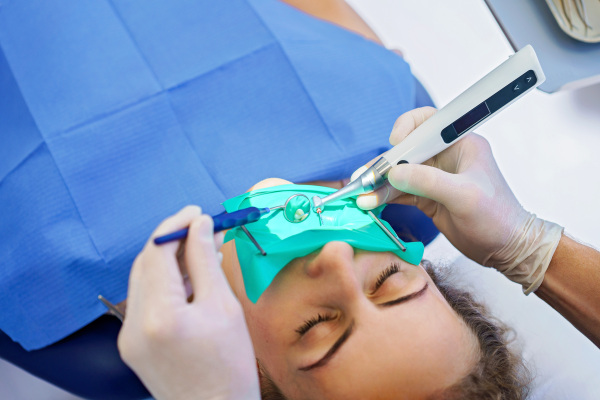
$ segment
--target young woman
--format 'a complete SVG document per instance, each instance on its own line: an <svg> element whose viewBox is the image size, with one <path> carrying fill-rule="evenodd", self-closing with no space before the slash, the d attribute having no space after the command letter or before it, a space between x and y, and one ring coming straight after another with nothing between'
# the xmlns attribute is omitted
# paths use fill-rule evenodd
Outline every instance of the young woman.
<svg viewBox="0 0 600 400"><path fill-rule="evenodd" d="M250 302L242 276L247 280L252 279L250 268L252 254L237 252L235 241L228 241L221 249L223 256L222 268L236 297L241 303L259 367L264 398L315 399L436 398L525 398L527 391L528 375L519 357L512 354L508 349L503 325L489 317L483 308L466 293L453 289L426 260L415 266L391 251L378 252L361 249L361 243L340 241L335 238L319 249L303 257L295 258L282 268L256 302ZM279 179L270 179L255 185L254 190L290 183ZM296 185L289 191L302 193L301 186ZM262 264L258 275L270 266ZM255 250L256 258L264 257ZM249 225L250 231L260 230ZM275 227L269 233L277 234Z"/></svg>
<svg viewBox="0 0 600 400"><path fill-rule="evenodd" d="M128 313L119 341L123 357L157 398L183 398L218 393L226 398L258 397L255 376L258 367L264 398L491 398L525 398L529 376L519 357L510 353L502 324L492 319L469 295L452 287L426 262L410 264L393 251L365 251L360 244L334 239L310 254L301 254L282 268L254 304L248 298L242 272L250 259L237 253L232 241L220 247L221 237L213 238L211 221L193 206L164 222L152 237L190 225L184 259L194 297L188 304L176 263L177 244L159 248L149 242L136 261L131 273ZM501 176L485 139L473 134L428 163L444 169L416 165L406 177L397 168L390 174L390 183L410 193L426 193L429 198L419 203L454 244L472 258L505 271L505 275L530 291L538 288L562 234L562 228L534 217L523 210ZM393 142L407 135L433 111L419 108L400 117L391 136ZM194 385L186 384L183 376L202 376ZM416 197L404 194L393 201L414 202ZM218 265L217 249L221 247L223 275ZM150 350L160 344L160 353ZM190 354L211 354L192 358ZM209 373L220 367L218 374ZM278 181L262 182L269 185Z"/></svg>

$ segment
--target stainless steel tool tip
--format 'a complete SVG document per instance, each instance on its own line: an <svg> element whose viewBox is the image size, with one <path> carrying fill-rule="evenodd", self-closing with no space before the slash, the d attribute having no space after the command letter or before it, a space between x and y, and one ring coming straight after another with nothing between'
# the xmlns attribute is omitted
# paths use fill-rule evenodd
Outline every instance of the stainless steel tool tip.
<svg viewBox="0 0 600 400"><path fill-rule="evenodd" d="M317 209L321 209L322 211L323 206L323 202L321 198L315 195L312 199L313 203L313 209L316 213Z"/></svg>

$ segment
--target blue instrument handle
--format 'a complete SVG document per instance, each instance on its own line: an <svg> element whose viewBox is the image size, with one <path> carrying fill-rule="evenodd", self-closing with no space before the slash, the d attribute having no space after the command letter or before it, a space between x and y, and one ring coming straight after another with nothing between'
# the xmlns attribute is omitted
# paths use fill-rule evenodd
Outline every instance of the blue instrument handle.
<svg viewBox="0 0 600 400"><path fill-rule="evenodd" d="M214 232L216 233L223 230L239 226L259 220L262 215L270 212L269 208L248 207L231 213L223 213L213 217L214 227ZM186 228L155 238L154 243L158 245L178 240L184 239L188 234L189 228Z"/></svg>

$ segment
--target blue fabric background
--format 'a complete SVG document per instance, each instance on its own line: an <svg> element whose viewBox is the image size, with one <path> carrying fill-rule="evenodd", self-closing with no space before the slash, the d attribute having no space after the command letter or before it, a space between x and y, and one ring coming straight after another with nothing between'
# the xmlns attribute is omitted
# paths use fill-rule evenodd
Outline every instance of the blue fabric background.
<svg viewBox="0 0 600 400"><path fill-rule="evenodd" d="M207 213L221 213L221 202L242 192L259 180L275 176L298 182L317 179L340 179L388 148L388 134L398 114L431 101L400 57L343 29L312 18L274 0L181 1L165 0L131 1L127 0L65 1L20 0L4 2L0 7L0 298L0 329L28 350L44 347L83 327L107 310L96 300L99 293L116 303L125 298L130 265L157 223L187 204L200 204Z"/></svg>

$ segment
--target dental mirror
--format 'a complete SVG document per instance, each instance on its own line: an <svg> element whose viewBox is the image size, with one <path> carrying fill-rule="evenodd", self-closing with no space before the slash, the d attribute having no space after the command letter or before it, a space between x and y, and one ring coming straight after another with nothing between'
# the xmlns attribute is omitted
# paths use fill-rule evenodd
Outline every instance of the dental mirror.
<svg viewBox="0 0 600 400"><path fill-rule="evenodd" d="M270 208L272 212L273 211L279 209L283 209L283 213L286 220L292 223L298 223L303 221L309 216L311 209L311 204L309 198L305 195L301 194L297 194L292 196L287 199L284 205L279 206Z"/></svg>

